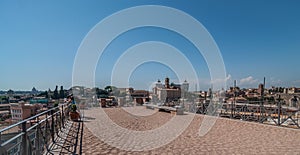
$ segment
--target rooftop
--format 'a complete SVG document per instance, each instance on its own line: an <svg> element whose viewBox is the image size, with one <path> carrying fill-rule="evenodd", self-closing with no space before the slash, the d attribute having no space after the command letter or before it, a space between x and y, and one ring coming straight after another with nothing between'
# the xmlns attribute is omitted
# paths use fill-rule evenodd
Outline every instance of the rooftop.
<svg viewBox="0 0 300 155"><path fill-rule="evenodd" d="M287 128L251 122L222 118L217 118L215 123L205 136L199 136L199 128L205 119L205 115L186 113L183 115L174 115L171 113L156 111L158 110L147 109L143 106L137 106L133 107L113 108L98 108L96 107L80 111L84 116L83 121L75 122L69 120L64 123L64 127L60 129L60 133L52 135L59 135L55 138L55 142L50 144L45 154L57 154L61 153L70 154L164 154L168 153L173 154L296 154L300 152L300 129ZM56 119L60 116L59 111L56 111ZM51 117L47 117L46 121L52 121ZM58 118L55 122L61 122ZM44 137L46 132L41 133ZM46 125L45 122L39 125ZM207 117L210 119L216 117ZM53 132L58 130L49 130ZM50 113L46 111L44 114Z"/></svg>
<svg viewBox="0 0 300 155"><path fill-rule="evenodd" d="M143 153L150 154L160 154L164 153L181 154L205 154L209 153L216 154L291 154L300 152L300 130L260 124L222 118L217 119L216 123L206 135L202 137L198 136L199 127L204 119L204 115L196 115L186 130L179 136L169 143L160 147L150 150L142 151L142 152L130 150L130 147L126 150L119 149L128 143L125 141L122 142L112 141L117 137L127 136L119 132L113 128L108 128L112 132L109 143L113 143L115 146L108 145L102 133L111 134L107 131L101 131L105 125L99 122L100 118L99 109L96 108L85 111L85 115L87 120L84 124L84 129L82 145L82 152L89 154L101 153L120 154L139 154ZM117 108L111 109L104 109L109 118L120 127L127 129L130 131L148 131L157 129L161 127L166 123L175 117L188 117L187 115L177 116L171 115L170 113L156 112L151 114L152 110L142 109L145 113L148 113L152 115L138 117L138 116L130 114L127 109ZM154 142L153 141L149 141L151 138L144 137L144 141L150 145ZM182 124L178 123L176 127L180 127ZM120 148L114 147L116 146L120 146ZM169 131L174 130L170 128ZM158 132L157 135L162 134Z"/></svg>

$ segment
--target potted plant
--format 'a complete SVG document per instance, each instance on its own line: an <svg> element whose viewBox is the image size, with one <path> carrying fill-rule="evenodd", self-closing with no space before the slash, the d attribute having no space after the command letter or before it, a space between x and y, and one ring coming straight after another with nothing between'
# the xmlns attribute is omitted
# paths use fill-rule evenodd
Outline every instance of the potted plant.
<svg viewBox="0 0 300 155"><path fill-rule="evenodd" d="M76 104L72 104L71 106L71 110L69 114L71 119L71 120L76 121L78 121L80 117L80 115L77 111L77 107Z"/></svg>

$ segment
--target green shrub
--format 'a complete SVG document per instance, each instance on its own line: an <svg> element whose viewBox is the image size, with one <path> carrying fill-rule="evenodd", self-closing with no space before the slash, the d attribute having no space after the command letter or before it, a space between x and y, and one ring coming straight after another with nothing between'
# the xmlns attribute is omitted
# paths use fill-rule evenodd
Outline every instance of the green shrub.
<svg viewBox="0 0 300 155"><path fill-rule="evenodd" d="M72 112L76 112L77 108L78 107L74 104L71 105L71 110Z"/></svg>

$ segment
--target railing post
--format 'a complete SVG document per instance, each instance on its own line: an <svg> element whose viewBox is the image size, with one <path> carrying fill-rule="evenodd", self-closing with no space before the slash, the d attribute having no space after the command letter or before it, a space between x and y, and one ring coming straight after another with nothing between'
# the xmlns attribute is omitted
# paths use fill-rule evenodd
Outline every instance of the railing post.
<svg viewBox="0 0 300 155"><path fill-rule="evenodd" d="M39 117L37 117L37 121L38 125L36 128L36 154L42 154L42 152L40 150L40 144L41 140L40 139L40 122Z"/></svg>
<svg viewBox="0 0 300 155"><path fill-rule="evenodd" d="M4 151L5 153L4 147L1 147L0 148L0 155L4 155L5 154ZM1 146L2 142L1 137L1 132L0 134L0 146Z"/></svg>
<svg viewBox="0 0 300 155"><path fill-rule="evenodd" d="M65 127L64 124L64 116L65 118L64 113L64 105L63 103L61 111L61 115L62 127L64 128Z"/></svg>
<svg viewBox="0 0 300 155"><path fill-rule="evenodd" d="M22 123L22 130L23 134L22 139L22 150L21 148L22 152L23 153L26 155L28 154L28 150L27 137L26 125L26 121Z"/></svg>
<svg viewBox="0 0 300 155"><path fill-rule="evenodd" d="M52 142L55 143L54 134L55 131L54 126L54 112L52 111L54 111L52 108L51 113L51 126L52 130L50 130L52 139Z"/></svg>
<svg viewBox="0 0 300 155"><path fill-rule="evenodd" d="M58 133L61 128L62 123L61 125L60 114L59 107L57 107L58 109L59 110L55 112L55 120L56 124L55 125L55 130L56 128L55 134L58 135Z"/></svg>
<svg viewBox="0 0 300 155"><path fill-rule="evenodd" d="M280 115L281 114L281 101L279 100L279 102L278 102L278 126L280 126L281 125L281 118L280 118L281 116ZM280 99L280 98L279 98Z"/></svg>
<svg viewBox="0 0 300 155"><path fill-rule="evenodd" d="M230 118L232 119L234 117L233 110L233 100L231 103L231 113Z"/></svg>
<svg viewBox="0 0 300 155"><path fill-rule="evenodd" d="M45 129L45 138L46 136L45 144L49 143L48 142L48 129L49 125L48 118L48 113L50 112L47 112L46 115L46 121L44 131Z"/></svg>

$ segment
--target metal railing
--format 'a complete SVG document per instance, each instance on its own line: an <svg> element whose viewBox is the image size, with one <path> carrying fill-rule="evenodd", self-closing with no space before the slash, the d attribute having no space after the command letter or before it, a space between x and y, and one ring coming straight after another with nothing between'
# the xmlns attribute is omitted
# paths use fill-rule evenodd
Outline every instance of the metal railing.
<svg viewBox="0 0 300 155"><path fill-rule="evenodd" d="M50 109L31 117L12 125L0 130L0 155L7 155L5 154L14 155L20 155L18 154L27 155L38 155L42 154L46 151L49 151L49 145L55 141L56 135L66 126L64 126L67 119L69 110L68 109L69 104L66 103ZM8 134L4 133L14 128L17 128L21 131Z"/></svg>
<svg viewBox="0 0 300 155"><path fill-rule="evenodd" d="M300 116L299 113L299 109L295 107L283 106L281 101L270 104L263 104L259 101L256 102L240 103L231 102L233 103L212 103L214 104L206 103L202 103L198 105L196 109L197 113L202 114L207 114L208 111L219 110L214 112L215 113L222 117L226 117L232 119L239 119L245 121L252 121L266 124L270 124L285 127L297 128L300 129L299 120Z"/></svg>

